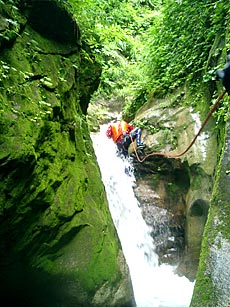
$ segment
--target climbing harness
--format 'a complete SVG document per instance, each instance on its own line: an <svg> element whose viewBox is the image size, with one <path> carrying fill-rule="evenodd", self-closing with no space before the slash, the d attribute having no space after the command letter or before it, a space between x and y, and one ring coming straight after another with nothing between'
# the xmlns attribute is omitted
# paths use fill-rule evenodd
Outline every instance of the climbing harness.
<svg viewBox="0 0 230 307"><path fill-rule="evenodd" d="M192 146L195 142L197 138L203 129L206 124L213 113L217 108L220 102L224 96L227 91L225 89L221 94L216 100L212 108L208 113L198 132L197 133L194 138L184 151L180 152L182 153L158 152L153 152L149 154L148 154L143 158L142 159L140 158L136 148L132 137L131 136L132 144L137 160L142 163L143 162L149 157L152 156L164 156L168 158L178 158L185 154Z"/></svg>

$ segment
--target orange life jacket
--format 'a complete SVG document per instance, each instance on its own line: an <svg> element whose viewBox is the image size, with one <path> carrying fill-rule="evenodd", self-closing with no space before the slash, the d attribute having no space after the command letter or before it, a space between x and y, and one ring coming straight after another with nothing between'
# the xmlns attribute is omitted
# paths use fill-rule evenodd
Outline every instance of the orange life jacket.
<svg viewBox="0 0 230 307"><path fill-rule="evenodd" d="M124 121L120 121L120 122L113 123L111 124L112 132L112 138L115 143L117 143L118 139L123 135L123 132L128 131L129 127L128 123Z"/></svg>

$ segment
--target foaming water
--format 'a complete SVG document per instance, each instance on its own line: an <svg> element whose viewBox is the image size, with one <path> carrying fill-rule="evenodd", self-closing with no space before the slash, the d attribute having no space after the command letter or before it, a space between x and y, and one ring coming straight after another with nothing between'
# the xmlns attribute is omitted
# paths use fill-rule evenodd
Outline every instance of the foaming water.
<svg viewBox="0 0 230 307"><path fill-rule="evenodd" d="M93 142L95 151L100 168L106 192L110 210L122 247L130 273L137 307L188 307L191 299L194 284L190 282L187 278L177 276L173 271L173 267L165 265L158 266L158 257L155 251L155 246L152 238L150 234L151 228L147 225L142 217L141 210L138 202L133 191L133 187L135 183L131 165L127 159L123 161L122 159L116 156L116 148L112 141L106 138L105 133L106 127L102 125L100 133L92 135Z"/></svg>

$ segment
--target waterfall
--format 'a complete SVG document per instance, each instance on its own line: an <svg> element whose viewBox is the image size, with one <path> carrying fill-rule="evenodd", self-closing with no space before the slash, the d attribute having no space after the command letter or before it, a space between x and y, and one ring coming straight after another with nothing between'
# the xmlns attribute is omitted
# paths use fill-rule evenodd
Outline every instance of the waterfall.
<svg viewBox="0 0 230 307"><path fill-rule="evenodd" d="M180 277L173 273L173 267L166 265L159 266L158 261L158 257L155 251L154 243L150 233L152 229L145 222L142 216L138 201L135 196L133 189L135 182L135 178L133 174L132 167L128 159L123 160L116 155L116 147L112 141L105 136L106 126L101 126L100 133L91 135L95 151L102 176L112 217L120 240L125 258L129 268L135 299L137 307L188 307L191 299L194 284L184 277Z"/></svg>

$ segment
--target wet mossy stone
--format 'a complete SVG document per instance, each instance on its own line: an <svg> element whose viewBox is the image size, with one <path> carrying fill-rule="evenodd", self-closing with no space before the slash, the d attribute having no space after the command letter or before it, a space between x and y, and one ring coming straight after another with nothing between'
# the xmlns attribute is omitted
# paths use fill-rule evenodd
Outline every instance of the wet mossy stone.
<svg viewBox="0 0 230 307"><path fill-rule="evenodd" d="M86 79L88 92L93 92L100 71L97 64L82 60L79 52L77 28L71 15L59 1L21 1L20 11L26 21L19 34L12 38L10 47L2 44L0 56L1 65L0 88L0 193L0 296L4 306L42 306L46 307L59 306L71 307L110 306L134 306L132 289L127 266L109 210L104 188L83 111L87 109L90 97L87 93L81 94ZM47 24L57 18L52 14L57 14L60 23ZM44 13L41 19L42 26L37 19L38 15ZM52 34L54 24L56 33Z"/></svg>

